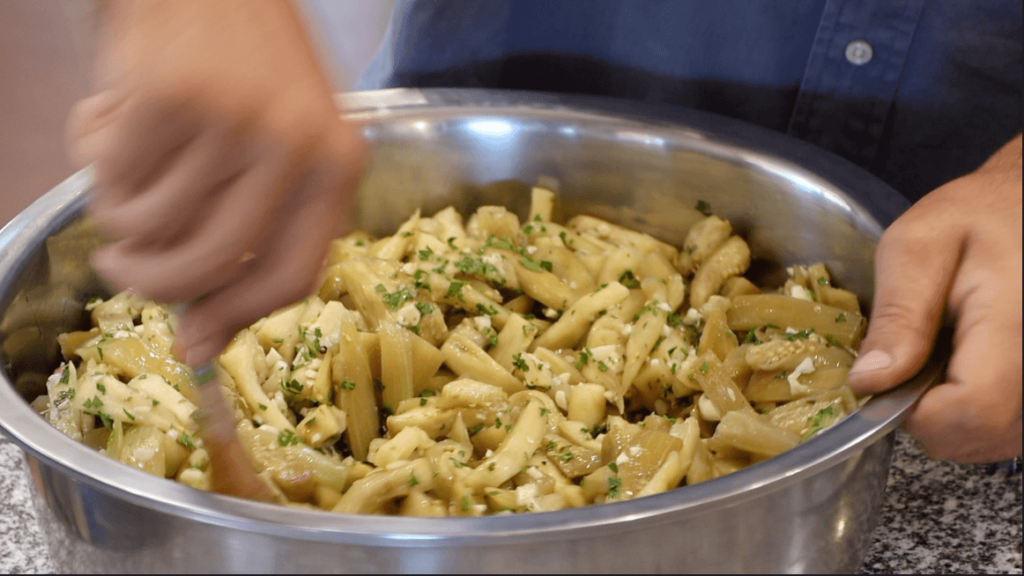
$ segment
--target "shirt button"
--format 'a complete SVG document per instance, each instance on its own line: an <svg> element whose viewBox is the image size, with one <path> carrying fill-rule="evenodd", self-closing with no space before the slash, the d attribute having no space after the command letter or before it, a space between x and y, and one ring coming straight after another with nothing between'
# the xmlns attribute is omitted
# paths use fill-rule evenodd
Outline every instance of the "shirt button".
<svg viewBox="0 0 1024 576"><path fill-rule="evenodd" d="M867 63L873 58L873 50L870 44L863 40L854 40L847 45L845 51L845 57L849 63L859 66Z"/></svg>

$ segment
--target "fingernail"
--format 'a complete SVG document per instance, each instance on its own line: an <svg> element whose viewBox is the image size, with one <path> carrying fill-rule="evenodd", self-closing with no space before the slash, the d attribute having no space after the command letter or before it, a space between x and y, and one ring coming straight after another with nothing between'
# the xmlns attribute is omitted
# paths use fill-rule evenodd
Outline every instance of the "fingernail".
<svg viewBox="0 0 1024 576"><path fill-rule="evenodd" d="M858 357L851 368L851 374L885 369L891 366L893 362L892 357L887 353L877 350L873 350Z"/></svg>

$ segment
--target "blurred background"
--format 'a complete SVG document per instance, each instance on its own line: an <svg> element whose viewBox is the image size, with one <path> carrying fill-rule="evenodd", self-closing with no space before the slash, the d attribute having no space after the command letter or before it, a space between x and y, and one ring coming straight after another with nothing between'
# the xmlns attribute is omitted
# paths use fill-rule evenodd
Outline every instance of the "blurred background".
<svg viewBox="0 0 1024 576"><path fill-rule="evenodd" d="M0 0L0 226L5 224L38 197L73 173L74 168L66 158L64 147L64 125L68 112L75 101L88 93L91 60L83 20L87 6L85 2L56 0ZM353 85L380 45L392 10L393 0L306 0L296 3L307 17L311 35L317 40L336 87L341 91Z"/></svg>

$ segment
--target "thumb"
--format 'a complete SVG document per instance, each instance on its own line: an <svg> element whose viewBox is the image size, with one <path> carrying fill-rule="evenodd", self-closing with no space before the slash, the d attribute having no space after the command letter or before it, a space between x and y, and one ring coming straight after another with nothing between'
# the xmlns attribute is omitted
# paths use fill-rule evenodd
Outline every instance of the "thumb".
<svg viewBox="0 0 1024 576"><path fill-rule="evenodd" d="M877 393L893 387L909 379L923 366L931 351L962 249L962 235L952 226L916 225L929 219L921 218L912 207L885 232L876 252L876 288L867 334L849 374L849 382L854 391L863 394Z"/></svg>

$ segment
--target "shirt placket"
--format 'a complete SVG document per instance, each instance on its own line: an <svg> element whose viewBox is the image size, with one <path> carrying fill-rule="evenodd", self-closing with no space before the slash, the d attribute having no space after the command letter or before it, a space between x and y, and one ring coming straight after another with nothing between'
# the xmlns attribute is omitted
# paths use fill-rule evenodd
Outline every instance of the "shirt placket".
<svg viewBox="0 0 1024 576"><path fill-rule="evenodd" d="M876 155L899 84L900 78L923 7L925 0L883 0L875 2L860 0L828 0L813 43L789 125L788 133L838 154L864 167L868 167Z"/></svg>

